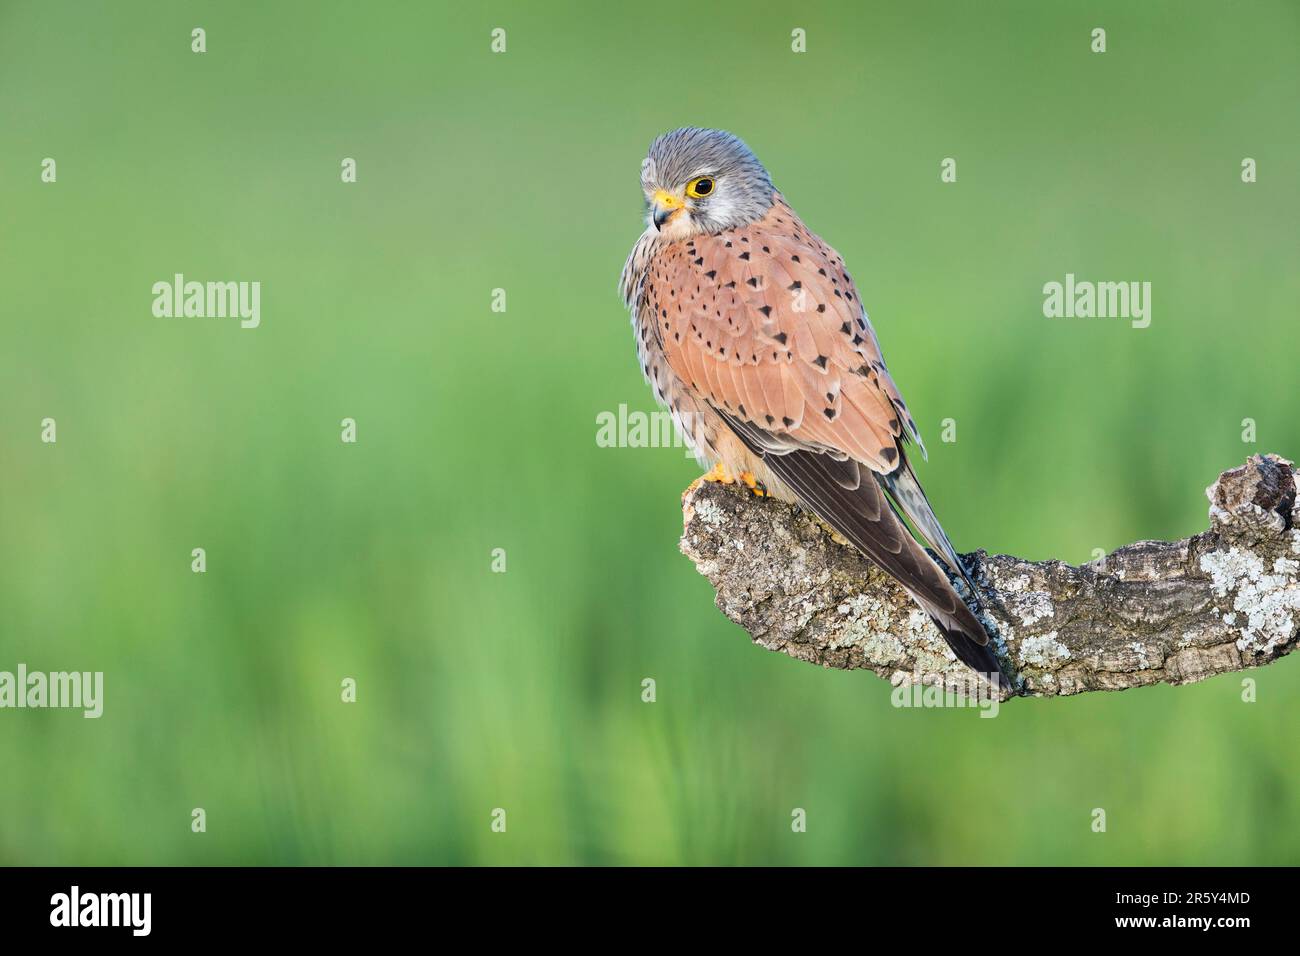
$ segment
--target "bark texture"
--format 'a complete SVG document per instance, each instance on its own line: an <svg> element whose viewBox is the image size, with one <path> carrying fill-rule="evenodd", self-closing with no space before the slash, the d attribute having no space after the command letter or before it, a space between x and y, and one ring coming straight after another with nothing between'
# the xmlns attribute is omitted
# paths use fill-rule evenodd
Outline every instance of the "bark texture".
<svg viewBox="0 0 1300 956"><path fill-rule="evenodd" d="M1210 529L1176 542L1139 541L1085 566L976 552L961 556L981 592L982 618L992 634L1000 658L1011 665L1020 695L1049 696L1122 689L1157 683L1181 684L1268 663L1295 649L1300 618L1300 524L1294 464L1275 455L1255 455L1208 487ZM895 683L947 684L960 691L973 674L954 658L936 629L900 586L812 516L786 504L752 495L743 487L698 482L683 494L684 530L680 548L715 587L718 608L763 647L827 667L870 670Z"/></svg>

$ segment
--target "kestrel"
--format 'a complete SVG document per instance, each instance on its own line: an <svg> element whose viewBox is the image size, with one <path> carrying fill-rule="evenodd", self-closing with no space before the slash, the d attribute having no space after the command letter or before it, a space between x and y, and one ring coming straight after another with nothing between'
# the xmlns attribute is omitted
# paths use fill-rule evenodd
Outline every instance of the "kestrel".
<svg viewBox="0 0 1300 956"><path fill-rule="evenodd" d="M756 492L799 504L814 513L899 582L933 621L958 658L996 683L1002 674L985 629L942 570L906 528L904 516L952 571L970 580L931 507L907 457L910 442L926 454L918 429L884 362L877 338L841 256L807 228L774 187L766 169L740 139L720 129L682 128L656 138L641 166L641 185L648 203L647 222L624 267L620 289L631 314L643 373L703 465L713 465L709 480L742 481Z"/></svg>

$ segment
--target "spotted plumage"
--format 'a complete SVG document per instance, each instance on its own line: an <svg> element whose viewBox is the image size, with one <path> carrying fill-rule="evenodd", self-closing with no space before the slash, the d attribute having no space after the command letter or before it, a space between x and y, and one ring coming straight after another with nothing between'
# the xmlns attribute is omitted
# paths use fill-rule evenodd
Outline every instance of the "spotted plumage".
<svg viewBox="0 0 1300 956"><path fill-rule="evenodd" d="M841 257L802 223L746 146L729 133L691 128L670 133L654 141L641 173L649 208L647 228L634 247L622 274L622 293L632 314L643 371L702 462L721 464L732 474L750 474L774 495L811 509L896 579L931 616L958 657L986 675L1000 673L985 630L942 571L910 534L900 511L957 574L966 574L917 480L906 452L910 442L924 451L916 424L887 368L876 337ZM708 197L693 198L690 186L700 176L712 181Z"/></svg>

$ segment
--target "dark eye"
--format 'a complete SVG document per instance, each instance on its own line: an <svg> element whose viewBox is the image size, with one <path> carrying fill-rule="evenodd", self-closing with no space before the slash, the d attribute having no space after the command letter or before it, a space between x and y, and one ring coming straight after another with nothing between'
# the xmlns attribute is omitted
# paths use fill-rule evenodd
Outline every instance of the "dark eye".
<svg viewBox="0 0 1300 956"><path fill-rule="evenodd" d="M693 198L702 198L708 196L713 192L715 185L714 180L709 177L698 177L690 182L687 186L686 191L687 195Z"/></svg>

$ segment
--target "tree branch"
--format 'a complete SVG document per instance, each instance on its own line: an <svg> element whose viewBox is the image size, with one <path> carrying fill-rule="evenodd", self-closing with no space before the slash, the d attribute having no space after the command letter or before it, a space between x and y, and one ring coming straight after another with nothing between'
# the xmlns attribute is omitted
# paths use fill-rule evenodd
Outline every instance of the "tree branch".
<svg viewBox="0 0 1300 956"><path fill-rule="evenodd" d="M1036 562L979 551L962 557L981 591L984 613L1000 657L1014 667L1020 695L1066 695L1092 690L1117 690L1157 683L1182 684L1271 662L1295 649L1300 616L1300 524L1294 464L1275 455L1255 455L1243 466L1223 473L1208 490L1210 530L1177 542L1140 541L1078 568L1056 560ZM954 658L939 633L898 584L812 516L784 503L753 496L741 487L698 482L683 494L684 530L680 547L716 588L718 608L763 647L827 667L870 670L895 683L966 681L972 673Z"/></svg>

